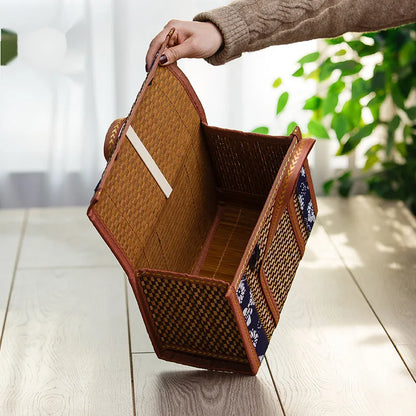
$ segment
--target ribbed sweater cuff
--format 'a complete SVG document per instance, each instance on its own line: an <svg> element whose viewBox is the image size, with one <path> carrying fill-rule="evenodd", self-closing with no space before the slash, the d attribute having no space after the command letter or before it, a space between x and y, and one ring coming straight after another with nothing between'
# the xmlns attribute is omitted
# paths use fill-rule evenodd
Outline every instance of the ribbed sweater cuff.
<svg viewBox="0 0 416 416"><path fill-rule="evenodd" d="M217 26L223 37L223 45L214 55L206 59L211 65L221 65L242 55L241 51L245 49L249 42L249 32L247 24L241 17L238 12L229 6L225 6L208 12L203 12L194 17L194 20L204 22L208 21Z"/></svg>

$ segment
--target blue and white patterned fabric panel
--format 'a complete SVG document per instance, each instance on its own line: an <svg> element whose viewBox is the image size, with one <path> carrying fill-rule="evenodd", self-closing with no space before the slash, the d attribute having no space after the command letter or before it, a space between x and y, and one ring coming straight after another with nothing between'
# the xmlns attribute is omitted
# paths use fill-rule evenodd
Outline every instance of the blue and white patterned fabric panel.
<svg viewBox="0 0 416 416"><path fill-rule="evenodd" d="M246 323L253 345L260 361L264 360L263 359L269 343L265 332L263 328L252 296L245 275L244 275L237 289L237 297L245 319Z"/></svg>
<svg viewBox="0 0 416 416"><path fill-rule="evenodd" d="M309 235L311 231L316 219L316 215L313 207L312 200L308 184L305 170L303 166L302 166L297 184L297 193L298 197L306 228Z"/></svg>

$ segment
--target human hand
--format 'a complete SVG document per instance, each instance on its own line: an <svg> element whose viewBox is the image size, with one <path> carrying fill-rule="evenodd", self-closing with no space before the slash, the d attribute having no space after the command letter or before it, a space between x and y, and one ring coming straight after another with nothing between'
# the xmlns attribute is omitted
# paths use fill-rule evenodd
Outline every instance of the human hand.
<svg viewBox="0 0 416 416"><path fill-rule="evenodd" d="M171 20L157 36L152 41L149 47L146 57L146 72L149 69L157 52L160 48L170 30L176 28L168 43L168 47L160 57L158 62L162 65L168 65L182 58L206 58L215 54L221 46L223 42L222 35L216 26L210 22L183 21L175 20Z"/></svg>

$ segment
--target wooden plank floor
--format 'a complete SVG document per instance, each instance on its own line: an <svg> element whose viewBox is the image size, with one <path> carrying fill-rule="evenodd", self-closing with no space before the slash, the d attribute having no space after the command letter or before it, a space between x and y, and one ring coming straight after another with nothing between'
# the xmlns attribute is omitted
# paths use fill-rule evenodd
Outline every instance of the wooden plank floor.
<svg viewBox="0 0 416 416"><path fill-rule="evenodd" d="M355 197L349 200L319 199L319 222L315 227L264 362L256 378L209 372L158 360L154 353L134 299L119 266L85 216L85 208L62 208L0 211L0 416L63 415L137 416L184 415L287 415L311 416L332 415L387 415L416 416L416 221L400 203L380 201L370 197Z"/></svg>

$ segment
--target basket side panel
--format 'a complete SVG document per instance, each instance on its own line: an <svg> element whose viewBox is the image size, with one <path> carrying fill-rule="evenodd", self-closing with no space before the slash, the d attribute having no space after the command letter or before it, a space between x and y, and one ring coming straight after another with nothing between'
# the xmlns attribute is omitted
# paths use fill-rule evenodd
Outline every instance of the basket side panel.
<svg viewBox="0 0 416 416"><path fill-rule="evenodd" d="M219 187L224 191L266 196L268 195L291 142L290 137L274 137L223 129L204 125L204 131Z"/></svg>
<svg viewBox="0 0 416 416"><path fill-rule="evenodd" d="M304 246L309 236L316 217L316 205L313 204L314 196L310 189L310 176L305 174L306 169L302 168L295 190L289 203L293 206L293 210L286 209L281 218L270 248L264 261L265 272L269 279L272 292L280 311L282 310L304 251ZM264 254L271 213L269 212L262 228L257 231L257 242L252 251L241 281L246 280L248 284L258 314L262 329L266 334L269 341L276 326L262 290L259 278L260 268ZM299 245L299 238L303 240Z"/></svg>
<svg viewBox="0 0 416 416"><path fill-rule="evenodd" d="M165 350L169 356L173 352L190 354L201 359L210 359L231 362L239 366L243 365L250 369L247 356L233 312L225 296L229 286L219 281L211 281L207 279L187 278L165 272L145 271L140 271L137 276L138 282L142 289L145 299L146 307L150 312L151 320L150 324L156 332L161 344L157 347L162 359Z"/></svg>
<svg viewBox="0 0 416 416"><path fill-rule="evenodd" d="M298 266L302 256L301 252L299 248L287 209L283 215L269 251L265 260L265 271L267 276L269 276L269 283L275 300L280 312L286 300L289 290L291 286Z"/></svg>

